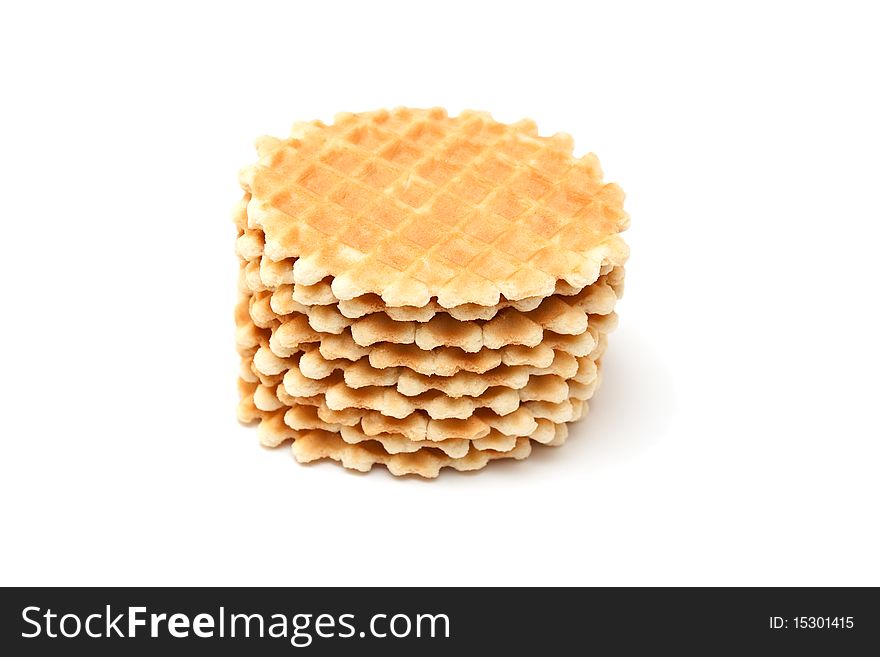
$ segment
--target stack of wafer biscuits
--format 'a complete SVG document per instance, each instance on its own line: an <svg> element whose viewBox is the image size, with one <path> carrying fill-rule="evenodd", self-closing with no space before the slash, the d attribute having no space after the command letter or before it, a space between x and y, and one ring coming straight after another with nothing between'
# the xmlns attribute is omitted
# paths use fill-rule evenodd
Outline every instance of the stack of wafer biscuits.
<svg viewBox="0 0 880 657"><path fill-rule="evenodd" d="M567 424L582 417L601 378L601 358L616 322L615 301L621 296L628 249L618 234L628 226L621 188L604 182L596 156L573 157L570 136L541 137L530 120L506 126L484 113L466 112L451 118L443 109L401 109L337 116L332 126L316 122L295 125L288 140L265 137L257 141L259 161L239 174L245 194L235 211L240 297L236 310L237 344L241 358L239 419L257 423L261 443L273 447L289 441L299 462L328 458L361 472L383 463L391 473L436 477L443 467L475 471L495 459L528 457L533 443L555 446L566 441Z"/></svg>

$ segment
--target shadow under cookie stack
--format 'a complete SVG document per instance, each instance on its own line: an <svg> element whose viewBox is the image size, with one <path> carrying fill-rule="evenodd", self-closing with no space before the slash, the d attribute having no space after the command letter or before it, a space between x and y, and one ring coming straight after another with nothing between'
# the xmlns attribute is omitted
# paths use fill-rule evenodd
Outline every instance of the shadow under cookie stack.
<svg viewBox="0 0 880 657"><path fill-rule="evenodd" d="M261 443L274 447L291 440L294 455L300 463L329 458L361 472L381 463L394 475L437 476L442 467L475 471L495 459L528 457L534 443L558 447L567 439L568 424L582 417L601 379L601 358L616 322L615 301L621 296L628 249L618 234L628 226L620 187L602 182L602 172L594 155L574 159L568 135L540 136L530 120L505 126L484 113L468 112L450 118L443 109L401 110L339 115L331 126L318 122L295 125L290 138L258 140L259 163L245 168L240 177L245 194L235 212L241 295L236 311L237 345L241 358L239 420L258 423Z"/></svg>

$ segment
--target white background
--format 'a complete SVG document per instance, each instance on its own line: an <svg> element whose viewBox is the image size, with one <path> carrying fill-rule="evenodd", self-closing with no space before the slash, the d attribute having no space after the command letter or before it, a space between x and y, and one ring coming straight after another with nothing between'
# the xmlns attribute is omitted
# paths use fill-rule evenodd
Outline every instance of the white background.
<svg viewBox="0 0 880 657"><path fill-rule="evenodd" d="M139 10L126 3L5 3L0 22L3 97L0 144L3 322L0 584L149 585L522 584L879 585L877 244L880 237L877 20L866 3L564 3L529 3L150 3ZM607 175L627 190L632 254L618 332L611 337L604 386L565 447L470 475L443 473L437 482L393 478L381 468L359 476L330 463L300 467L286 449L262 450L253 429L237 424L232 314L237 269L229 210L239 197L237 170L254 159L253 139L265 133L284 136L294 120L400 105L486 109L505 122L532 116L544 133L571 132L578 152L596 151Z"/></svg>

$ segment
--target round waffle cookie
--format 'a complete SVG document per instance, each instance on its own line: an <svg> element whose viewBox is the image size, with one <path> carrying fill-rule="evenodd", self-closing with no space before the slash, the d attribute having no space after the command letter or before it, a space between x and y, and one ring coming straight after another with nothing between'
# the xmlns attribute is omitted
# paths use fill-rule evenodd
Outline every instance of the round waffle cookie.
<svg viewBox="0 0 880 657"><path fill-rule="evenodd" d="M241 357L239 419L258 422L260 442L273 447L292 439L294 455L301 463L327 458L364 472L379 462L393 473L436 477L441 468L478 470L494 459L528 457L532 443L560 445L567 436L566 423L580 418L601 379L601 357L617 319L614 307L622 292L628 249L618 234L629 225L620 188L604 181L595 155L574 159L569 136L541 137L530 120L506 126L477 111L449 117L443 109L400 110L338 115L332 126L316 122L296 124L289 139L258 139L259 161L240 173L244 196L235 209L240 300L236 308L236 344Z"/></svg>

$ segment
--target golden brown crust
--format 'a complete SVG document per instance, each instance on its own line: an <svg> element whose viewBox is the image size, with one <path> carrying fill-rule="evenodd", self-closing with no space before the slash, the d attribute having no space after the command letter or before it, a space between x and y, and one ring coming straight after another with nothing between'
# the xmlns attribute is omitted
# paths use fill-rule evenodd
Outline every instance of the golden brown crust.
<svg viewBox="0 0 880 657"><path fill-rule="evenodd" d="M247 193L247 228L265 233L264 254L275 261L293 258L293 282L311 285L331 275L334 297L347 301L370 293L379 295L387 306L424 306L433 299L446 309L468 303L492 307L501 301L550 296L560 280L580 289L597 280L604 265L622 266L629 252L617 234L628 226L621 189L605 182L594 154L575 160L569 136L539 137L532 122L503 125L484 113L466 112L451 118L442 110L399 110L339 115L332 126L317 122L297 125L289 140L266 139L259 143L260 162L241 171L241 183ZM255 241L244 230L240 252L248 256L258 250Z"/></svg>
<svg viewBox="0 0 880 657"><path fill-rule="evenodd" d="M290 441L297 461L332 459L361 472L381 463L393 474L435 478L442 468L473 471L496 459L528 457L532 443L555 446L567 440L567 424L583 416L602 376L601 359L617 320L614 308L622 293L627 248L618 235L629 225L620 188L604 182L595 155L574 159L568 136L540 137L530 121L505 126L484 113L466 112L451 119L443 110L401 110L339 115L332 126L317 122L295 125L290 139L261 138L257 144L260 162L241 171L244 196L234 209L240 297L235 309L236 345L241 358L238 415L241 422L256 422L260 443L273 447Z"/></svg>

